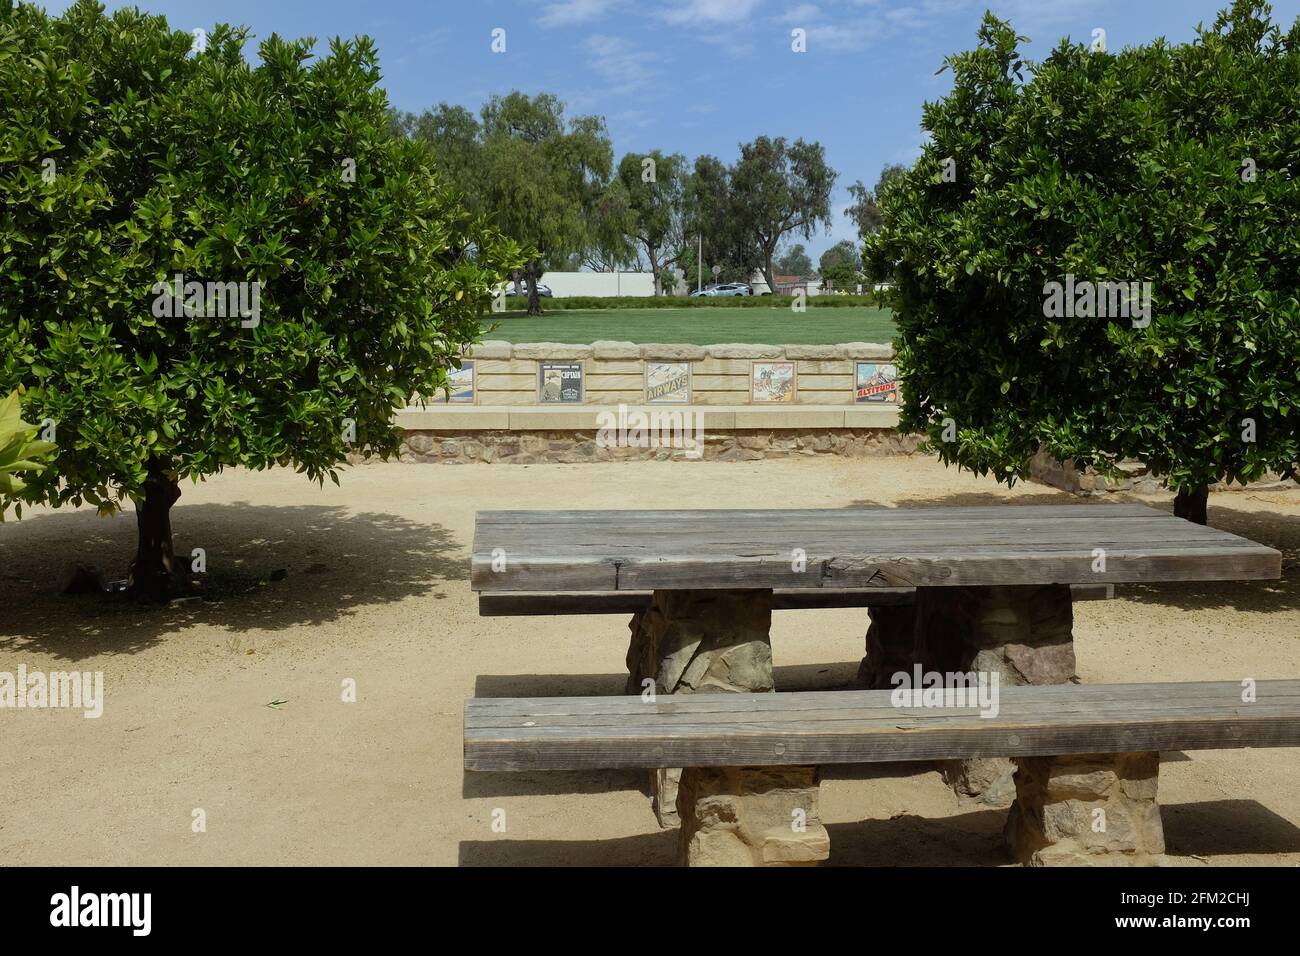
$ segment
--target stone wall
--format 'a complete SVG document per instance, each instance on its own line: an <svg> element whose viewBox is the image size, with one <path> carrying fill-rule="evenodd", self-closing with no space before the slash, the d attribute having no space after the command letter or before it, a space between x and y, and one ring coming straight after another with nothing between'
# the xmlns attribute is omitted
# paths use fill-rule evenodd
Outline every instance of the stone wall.
<svg viewBox="0 0 1300 956"><path fill-rule="evenodd" d="M680 448L601 447L596 441L596 430L553 430L531 431L490 430L473 432L408 431L400 460L410 462L453 464L484 463L530 464L543 463L572 463L641 460L686 460L690 456ZM908 454L914 451L920 437L900 435L888 428L793 428L706 433L702 460L741 461L822 456L864 457L874 455Z"/></svg>
<svg viewBox="0 0 1300 956"><path fill-rule="evenodd" d="M828 345L719 344L706 346L599 341L590 345L485 341L466 356L473 361L473 401L433 402L399 411L395 422L406 433L402 461L440 463L568 463L634 460L748 460L824 456L857 457L913 453L920 439L897 434L898 402L856 400L856 361L891 366L894 356L892 346L862 342ZM539 393L539 364L550 361L583 365L582 402L542 402ZM649 402L646 368L656 362L688 363L690 371L689 403ZM753 362L786 361L795 366L795 389L790 402L752 401ZM665 419L676 415L691 435L689 443L669 442ZM628 416L654 421L654 438L631 437ZM620 428L609 428L616 414Z"/></svg>
<svg viewBox="0 0 1300 956"><path fill-rule="evenodd" d="M736 343L701 346L677 344L598 341L589 345L554 343L512 343L490 340L478 344L466 358L474 360L475 404L490 406L539 405L538 363L543 361L582 362L584 376L584 405L637 405L646 403L645 363L659 361L691 363L691 405L709 406L750 404L751 362L764 360L782 360L795 362L796 386L793 405L854 405L854 362L859 361L890 363L895 356L891 345L860 342L829 345L771 345Z"/></svg>
<svg viewBox="0 0 1300 956"><path fill-rule="evenodd" d="M1140 462L1129 460L1118 462L1117 467L1121 473L1118 478L1111 479L1099 474L1093 469L1077 469L1072 461L1060 462L1041 451L1031 462L1030 473L1033 479L1075 494L1086 496L1101 496L1117 493L1158 494L1168 490L1162 477ZM1283 481L1279 476L1271 475L1262 480L1245 486L1235 483L1221 482L1211 486L1211 491L1219 492L1242 488L1263 489L1274 487L1296 487L1296 481Z"/></svg>

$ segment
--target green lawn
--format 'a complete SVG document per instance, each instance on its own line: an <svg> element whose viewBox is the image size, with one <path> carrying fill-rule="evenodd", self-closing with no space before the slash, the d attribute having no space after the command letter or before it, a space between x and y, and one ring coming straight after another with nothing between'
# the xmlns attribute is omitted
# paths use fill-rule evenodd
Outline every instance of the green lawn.
<svg viewBox="0 0 1300 956"><path fill-rule="evenodd" d="M539 317L512 315L495 316L497 327L484 335L484 339L505 340L513 343L548 342L586 344L599 340L693 344L740 343L777 344L834 344L846 342L891 342L895 332L890 310L867 306L817 307L810 302L806 311L798 314L787 308L726 308L720 307L641 309L556 310Z"/></svg>

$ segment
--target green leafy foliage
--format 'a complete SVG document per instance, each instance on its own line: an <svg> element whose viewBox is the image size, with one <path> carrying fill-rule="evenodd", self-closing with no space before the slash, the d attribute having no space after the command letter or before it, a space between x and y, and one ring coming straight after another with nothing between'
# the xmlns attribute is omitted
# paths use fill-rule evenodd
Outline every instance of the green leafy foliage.
<svg viewBox="0 0 1300 956"><path fill-rule="evenodd" d="M391 114L390 127L427 146L436 164L464 189L471 207L489 217L495 227L529 251L517 278L527 279L531 314L542 312L535 286L545 270L559 263L569 266L571 259L594 246L608 246L611 231L621 230L623 210L602 205L612 173L613 151L603 119L591 115L566 118L564 104L554 94L529 95L518 91L491 97L482 107L478 120L464 108L443 103L421 114ZM619 242L605 250L617 258Z"/></svg>
<svg viewBox="0 0 1300 956"><path fill-rule="evenodd" d="M609 198L616 208L621 204L617 196L621 194L626 211L626 236L644 255L654 279L656 294L671 293L673 284L670 270L684 254L686 243L683 212L685 181L689 168L682 154L664 154L657 149L646 154L626 154L617 167L613 185L616 195Z"/></svg>
<svg viewBox="0 0 1300 956"><path fill-rule="evenodd" d="M836 172L826 164L824 146L799 139L790 144L782 137L760 136L750 143L740 145L741 156L730 172L731 200L728 213L737 218L737 228L757 250L761 269L770 288L775 286L773 261L779 244L788 233L810 238L820 225L829 228L831 221L830 197L836 177Z"/></svg>
<svg viewBox="0 0 1300 956"><path fill-rule="evenodd" d="M19 393L15 390L0 402L0 522L9 504L26 486L23 475L39 474L47 468L45 462L58 447L53 443L36 439L38 427L22 421ZM21 504L17 504L16 511L21 517Z"/></svg>
<svg viewBox="0 0 1300 956"><path fill-rule="evenodd" d="M854 202L844 212L856 224L860 238L864 238L878 230L883 222L883 214L880 207L880 200L890 183L900 178L907 168L900 164L886 164L883 168L876 186L874 190L868 190L860 179L849 186L848 191Z"/></svg>
<svg viewBox="0 0 1300 956"><path fill-rule="evenodd" d="M685 235L687 248L681 260L681 266L688 277L698 277L701 264L707 282L713 281L712 266L719 267L718 281L748 281L763 262L762 253L747 227L739 207L739 197L733 185L733 169L714 156L702 155L695 160L684 190ZM699 242L702 246L703 263L699 262Z"/></svg>
<svg viewBox="0 0 1300 956"><path fill-rule="evenodd" d="M835 289L852 290L864 282L862 271L862 262L859 250L851 240L841 240L822 254L819 261L819 269L822 281Z"/></svg>
<svg viewBox="0 0 1300 956"><path fill-rule="evenodd" d="M1008 24L986 15L977 49L947 59L954 78L952 93L923 109L929 140L919 161L884 190L882 228L866 240L865 259L874 278L895 280L903 428L925 433L944 460L1009 482L1025 475L1029 460L1041 447L1057 458L1110 471L1116 458L1142 459L1184 491L1223 479L1254 480L1271 471L1290 476L1297 469L1300 381L1300 20L1286 34L1273 24L1267 4L1241 0L1187 45L1164 43L1102 53L1064 40L1041 65L1021 59L1018 37ZM1151 319L1144 328L1127 318L1052 318L1044 314L1045 285L1071 276L1092 282L1152 282ZM955 427L955 440L945 440L945 418Z"/></svg>
<svg viewBox="0 0 1300 956"><path fill-rule="evenodd" d="M334 40L323 55L312 56L313 41L271 37L259 43L256 65L245 60L246 31L218 25L200 52L191 35L131 8L107 16L97 3L81 0L56 19L25 3L0 15L0 269L0 390L25 385L27 413L56 421L60 451L53 465L19 492L28 501L98 505L143 497L147 475L198 479L229 466L291 466L316 480L338 479L336 467L355 446L386 456L398 447L393 411L446 385L446 371L479 335L491 288L523 260L517 249L464 210L456 192L435 173L425 147L391 134L375 47L369 39ZM258 321L179 310L174 318L157 315L158 285L180 274L186 282L259 284Z"/></svg>
<svg viewBox="0 0 1300 956"><path fill-rule="evenodd" d="M796 243L784 251L774 262L774 270L778 273L784 275L792 275L807 278L812 276L814 272L812 263L805 246L800 243Z"/></svg>

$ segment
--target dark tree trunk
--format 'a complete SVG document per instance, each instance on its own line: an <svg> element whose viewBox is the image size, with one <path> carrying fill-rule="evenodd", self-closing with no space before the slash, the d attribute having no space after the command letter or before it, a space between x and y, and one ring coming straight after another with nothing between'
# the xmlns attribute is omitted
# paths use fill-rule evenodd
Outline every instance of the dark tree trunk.
<svg viewBox="0 0 1300 956"><path fill-rule="evenodd" d="M530 263L526 274L528 289L528 305L527 314L531 316L539 316L543 314L537 287L538 278L536 265Z"/></svg>
<svg viewBox="0 0 1300 956"><path fill-rule="evenodd" d="M137 522L138 536L137 553L130 567L129 590L134 597L152 601L164 601L169 599L176 589L175 565L170 517L170 509L181 495L177 482L165 474L161 464L151 461L145 485L145 498L137 503Z"/></svg>
<svg viewBox="0 0 1300 956"><path fill-rule="evenodd" d="M654 294L656 297L664 295L664 287L661 275L661 267L657 261L656 250L654 246L647 246L648 252L648 256L652 274L654 287Z"/></svg>
<svg viewBox="0 0 1300 956"><path fill-rule="evenodd" d="M1202 525L1207 523L1208 486L1204 485L1195 488L1178 488L1174 504L1174 516Z"/></svg>

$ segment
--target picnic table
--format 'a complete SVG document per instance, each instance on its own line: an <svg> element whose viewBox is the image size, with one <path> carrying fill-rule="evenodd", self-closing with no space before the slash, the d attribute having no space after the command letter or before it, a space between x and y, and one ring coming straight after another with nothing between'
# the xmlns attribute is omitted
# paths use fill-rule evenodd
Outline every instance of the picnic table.
<svg viewBox="0 0 1300 956"><path fill-rule="evenodd" d="M774 691L770 631L774 594L914 589L915 600L872 606L862 678L866 687L887 687L896 673L997 674L1002 686L1076 684L1071 587L1139 583L1268 579L1281 574L1281 553L1246 539L1134 503L955 507L732 510L485 511L477 515L470 586L482 595L653 593L649 605L632 616L627 693L655 695ZM947 766L946 777L959 792L999 800L1014 792L1012 751L997 757L968 756ZM660 766L654 772L661 818L671 818L680 771ZM691 800L699 798L699 780L693 782Z"/></svg>

